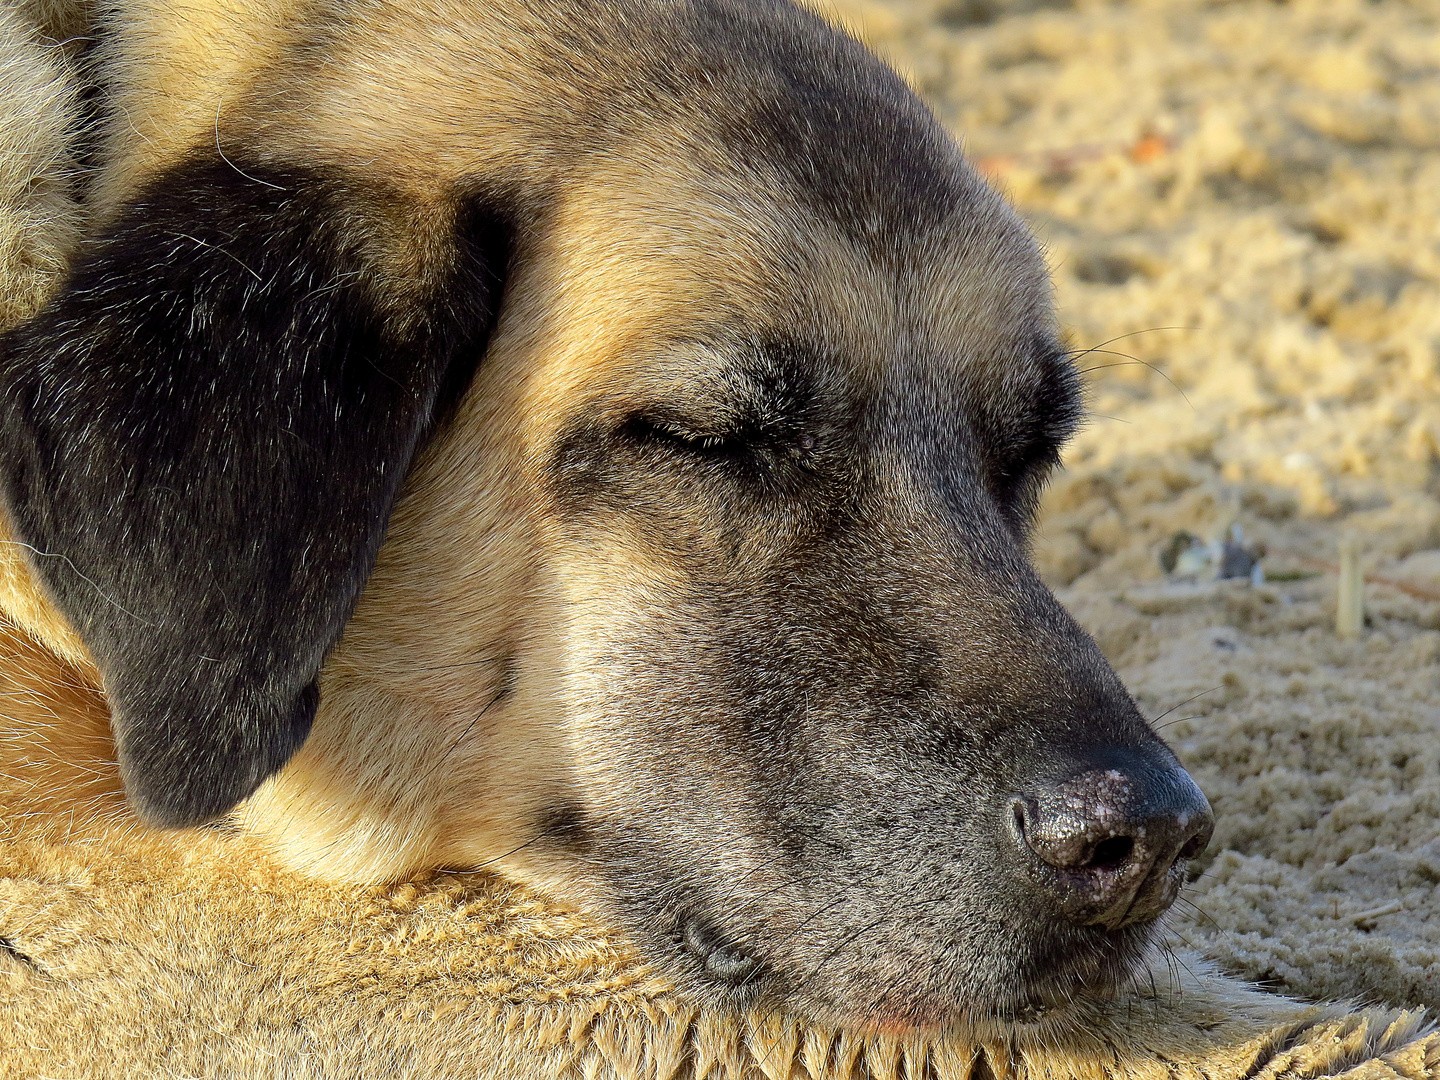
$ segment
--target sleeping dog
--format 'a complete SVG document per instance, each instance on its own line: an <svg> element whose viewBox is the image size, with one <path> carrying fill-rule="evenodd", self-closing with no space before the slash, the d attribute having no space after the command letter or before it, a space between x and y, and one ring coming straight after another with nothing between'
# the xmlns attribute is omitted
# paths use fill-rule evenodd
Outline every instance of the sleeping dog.
<svg viewBox="0 0 1440 1080"><path fill-rule="evenodd" d="M90 132L89 233L66 281L37 316L0 339L0 473L9 532L0 601L14 630L103 695L119 773L132 810L155 827L192 827L222 818L261 834L285 863L328 877L380 880L428 866L494 866L605 913L695 994L782 1004L830 1021L900 1025L1035 1017L1123 981L1211 832L1210 808L1087 637L1034 575L1025 551L1037 493L1080 413L1077 374L1058 339L1043 262L1031 237L902 82L866 50L816 16L779 0L256 0L120 0L94 30L101 122Z"/></svg>

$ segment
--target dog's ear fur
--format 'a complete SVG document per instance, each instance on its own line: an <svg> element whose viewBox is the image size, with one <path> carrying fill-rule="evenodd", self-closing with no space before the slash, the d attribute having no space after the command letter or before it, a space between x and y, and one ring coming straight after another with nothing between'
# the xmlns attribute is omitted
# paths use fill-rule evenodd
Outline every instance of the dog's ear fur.
<svg viewBox="0 0 1440 1080"><path fill-rule="evenodd" d="M0 465L12 528L33 550L33 565L88 647L104 678L126 791L147 821L172 826L196 824L224 813L284 764L305 739L318 704L318 670L341 634L373 565L399 485L438 412L467 382L494 321L509 244L503 219L470 199L453 204L454 227L412 280L396 280L394 219L382 195L313 170L276 168L235 161L191 160L157 180L82 253L66 286L36 318L0 339Z"/></svg>

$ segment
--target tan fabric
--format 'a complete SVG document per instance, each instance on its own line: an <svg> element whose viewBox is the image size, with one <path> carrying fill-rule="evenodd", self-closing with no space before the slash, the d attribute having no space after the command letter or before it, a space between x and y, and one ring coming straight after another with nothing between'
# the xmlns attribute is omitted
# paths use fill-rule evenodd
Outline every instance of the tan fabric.
<svg viewBox="0 0 1440 1080"><path fill-rule="evenodd" d="M8 876L0 888L0 1061L5 1075L30 1077L621 1078L876 1078L918 1080L1140 1077L1416 1077L1440 1075L1440 1036L1416 1037L1419 1015L1310 1009L1254 992L1198 969L1194 958L1156 967L1155 979L1090 1015L1083 1033L1060 1044L1038 1035L979 1041L964 1038L856 1039L782 1018L696 1011L643 968L621 940L584 918L485 875L444 875L388 887L325 887L277 872L246 839L216 832L173 837L122 831L84 843L10 841L2 849Z"/></svg>
<svg viewBox="0 0 1440 1080"><path fill-rule="evenodd" d="M701 1011L677 997L614 935L584 917L482 874L445 875L379 888L321 885L275 870L250 840L221 830L159 835L128 824L68 834L62 793L84 792L84 809L114 810L118 799L103 729L103 707L75 672L12 629L3 629L0 744L0 1076L32 1078L190 1077L401 1078L732 1078L970 1080L1190 1077L1220 1080L1291 1077L1415 1078L1440 1075L1440 1037L1423 1033L1419 1014L1304 1007L1213 974L1194 955L1158 953L1152 969L1115 1002L1093 1006L1077 1030L859 1038L802 1025L793 1019ZM59 52L40 48L14 13L0 5L0 318L12 321L37 304L69 249L74 213L63 182L69 159L63 138L74 105ZM887 8L872 9L871 27L897 27Z"/></svg>

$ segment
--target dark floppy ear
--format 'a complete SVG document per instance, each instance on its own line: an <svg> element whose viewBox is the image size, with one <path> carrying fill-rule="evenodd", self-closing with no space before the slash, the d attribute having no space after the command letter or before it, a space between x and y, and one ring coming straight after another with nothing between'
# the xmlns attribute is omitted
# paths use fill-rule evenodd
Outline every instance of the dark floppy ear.
<svg viewBox="0 0 1440 1080"><path fill-rule="evenodd" d="M370 573L400 482L448 393L462 389L493 325L507 250L504 223L471 200L458 203L454 229L407 258L412 275L396 281L398 201L321 171L204 159L187 162L156 182L85 250L65 288L35 319L0 339L0 466L10 518L56 603L80 633L104 677L126 790L146 819L162 825L195 825L229 810L288 760L307 734L318 702L317 678Z"/></svg>

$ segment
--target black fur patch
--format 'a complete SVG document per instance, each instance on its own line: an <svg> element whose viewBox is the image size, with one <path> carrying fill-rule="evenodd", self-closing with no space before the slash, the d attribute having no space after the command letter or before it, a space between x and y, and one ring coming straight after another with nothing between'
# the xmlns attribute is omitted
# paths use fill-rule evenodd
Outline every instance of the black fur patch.
<svg viewBox="0 0 1440 1080"><path fill-rule="evenodd" d="M579 804L572 802L561 802L544 808L537 816L537 836L549 844L562 849L579 852L587 850L592 842L592 830L585 811Z"/></svg>
<svg viewBox="0 0 1440 1080"><path fill-rule="evenodd" d="M880 254L893 254L888 239L897 231L910 233L945 220L970 198L978 185L965 171L959 154L931 113L894 72L863 46L803 7L782 3L735 3L730 0L704 0L687 8L701 53L693 62L705 69L715 58L744 54L743 83L730 98L738 107L716 119L724 140L742 156L765 160L793 181L793 193L821 218L837 223L861 247ZM735 70L723 67L706 75L723 83Z"/></svg>
<svg viewBox="0 0 1440 1080"><path fill-rule="evenodd" d="M424 296L409 283L386 283L371 246L386 196L321 171L206 159L189 161L158 180L86 250L65 289L37 318L0 339L0 452L9 511L57 605L79 630L105 678L127 791L149 821L169 825L192 825L225 812L285 763L306 737L318 702L317 676L369 576L400 483L444 399L459 394L493 324L508 247L501 220L477 207L461 214L454 259Z"/></svg>

